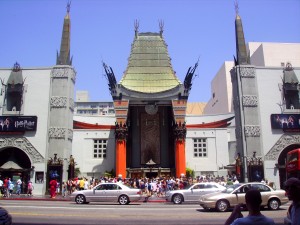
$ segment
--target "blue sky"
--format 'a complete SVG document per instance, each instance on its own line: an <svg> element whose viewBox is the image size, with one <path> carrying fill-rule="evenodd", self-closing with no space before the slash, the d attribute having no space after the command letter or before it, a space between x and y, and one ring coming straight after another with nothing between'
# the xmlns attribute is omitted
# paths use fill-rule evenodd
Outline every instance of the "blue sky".
<svg viewBox="0 0 300 225"><path fill-rule="evenodd" d="M127 66L131 45L134 38L134 20L139 20L139 32L159 32L159 20L164 20L164 38L167 44L173 68L182 82L188 69L199 59L199 64L189 99L192 102L207 102L211 96L210 83L224 61L231 61L235 52L235 40L234 21L235 17L234 0L76 0L72 0L70 13L71 19L71 53L73 57L73 65L77 71L76 90L88 90L92 101L112 101L101 63L102 60L113 68L118 82L121 78ZM66 13L67 0L0 0L0 68L11 68L17 60L23 68L53 66L56 62L56 51L59 50L62 32L63 20ZM300 0L239 0L239 13L242 18L246 42L300 42Z"/></svg>

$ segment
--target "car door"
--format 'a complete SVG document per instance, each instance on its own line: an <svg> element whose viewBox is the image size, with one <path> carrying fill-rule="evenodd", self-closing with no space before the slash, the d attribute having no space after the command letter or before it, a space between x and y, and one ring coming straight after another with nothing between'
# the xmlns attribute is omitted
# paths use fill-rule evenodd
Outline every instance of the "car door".
<svg viewBox="0 0 300 225"><path fill-rule="evenodd" d="M216 192L218 192L220 190L217 185L216 185L213 183L206 183L204 188L202 192L200 194L202 195L211 193Z"/></svg>
<svg viewBox="0 0 300 225"><path fill-rule="evenodd" d="M251 188L254 189L259 190L261 194L262 200L262 204L260 205L264 205L264 206L268 204L269 197L271 194L271 189L265 185L263 184L259 184L260 183L256 184L251 184Z"/></svg>
<svg viewBox="0 0 300 225"><path fill-rule="evenodd" d="M93 199L95 199L91 201L106 201L106 194L107 184L103 184L105 183L101 184L97 186L93 189Z"/></svg>
<svg viewBox="0 0 300 225"><path fill-rule="evenodd" d="M234 206L238 204L245 204L245 195L247 191L251 189L250 185L246 184L239 187L239 188L235 190L235 196L236 194L235 198L232 198L230 204L232 206Z"/></svg>
<svg viewBox="0 0 300 225"><path fill-rule="evenodd" d="M119 197L121 191L121 187L119 185L115 184L107 184L106 197L106 201L113 202L119 201L118 200L118 196Z"/></svg>
<svg viewBox="0 0 300 225"><path fill-rule="evenodd" d="M202 184L196 184L186 191L186 200L189 201L198 201L200 196L203 191L205 186L204 183Z"/></svg>

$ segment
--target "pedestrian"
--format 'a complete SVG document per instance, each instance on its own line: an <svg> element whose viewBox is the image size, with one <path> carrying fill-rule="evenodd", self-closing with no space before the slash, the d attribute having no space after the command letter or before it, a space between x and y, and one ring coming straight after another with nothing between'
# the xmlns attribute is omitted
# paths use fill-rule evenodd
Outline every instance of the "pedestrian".
<svg viewBox="0 0 300 225"><path fill-rule="evenodd" d="M63 182L62 185L62 197L66 197L67 191L67 186L66 182Z"/></svg>
<svg viewBox="0 0 300 225"><path fill-rule="evenodd" d="M0 178L0 197L2 197L3 193L3 182L1 178L1 175Z"/></svg>
<svg viewBox="0 0 300 225"><path fill-rule="evenodd" d="M16 183L17 184L17 188L16 193L18 195L20 195L21 191L21 187L22 183L21 179L19 178Z"/></svg>
<svg viewBox="0 0 300 225"><path fill-rule="evenodd" d="M56 194L57 182L55 178L52 178L52 179L49 184L50 188L50 198L55 198L56 196Z"/></svg>
<svg viewBox="0 0 300 225"><path fill-rule="evenodd" d="M11 196L13 194L14 184L11 180L11 178L9 178L8 184L8 188L9 196Z"/></svg>
<svg viewBox="0 0 300 225"><path fill-rule="evenodd" d="M236 205L233 210L233 211L227 220L226 219L225 225L251 225L255 224L260 225L275 225L275 224L274 220L263 215L260 211L260 206L262 202L262 199L260 191L255 189L250 189L252 190L247 191L245 196L246 204L247 208L249 212L248 216L243 218L243 216L241 212L242 205L240 204Z"/></svg>
<svg viewBox="0 0 300 225"><path fill-rule="evenodd" d="M27 194L28 196L32 196L33 195L32 192L34 188L32 183L29 179L27 186Z"/></svg>
<svg viewBox="0 0 300 225"><path fill-rule="evenodd" d="M3 185L3 190L4 194L3 192L3 197L8 197L9 195L8 189L9 181L8 177L7 176L4 180Z"/></svg>
<svg viewBox="0 0 300 225"><path fill-rule="evenodd" d="M60 183L57 179L56 192L56 194L59 194L60 192Z"/></svg>
<svg viewBox="0 0 300 225"><path fill-rule="evenodd" d="M292 200L292 204L290 206L288 210L288 215L287 217L290 222L291 225L300 225L300 180L297 178L289 178L285 183L285 189L289 200Z"/></svg>

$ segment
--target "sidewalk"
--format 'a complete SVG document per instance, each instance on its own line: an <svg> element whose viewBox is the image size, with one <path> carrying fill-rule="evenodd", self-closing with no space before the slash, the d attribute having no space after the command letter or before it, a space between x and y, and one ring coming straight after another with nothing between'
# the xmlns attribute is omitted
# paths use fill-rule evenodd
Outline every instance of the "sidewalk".
<svg viewBox="0 0 300 225"><path fill-rule="evenodd" d="M60 195L57 195L56 198L50 198L50 195L38 195L28 196L25 194L18 195L14 194L9 197L0 197L0 201L3 200L26 200L31 201L29 200L40 201L71 201L69 196L64 197ZM154 196L149 197L147 202L146 203L156 202L160 202L162 203L166 202L165 197L159 197L152 195ZM144 202L145 198L146 197L142 197L142 199L137 202Z"/></svg>

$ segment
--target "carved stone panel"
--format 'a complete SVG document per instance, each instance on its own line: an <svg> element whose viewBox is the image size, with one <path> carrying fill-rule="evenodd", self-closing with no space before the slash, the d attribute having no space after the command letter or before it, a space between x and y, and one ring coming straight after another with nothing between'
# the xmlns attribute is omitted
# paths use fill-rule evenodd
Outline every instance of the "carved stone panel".
<svg viewBox="0 0 300 225"><path fill-rule="evenodd" d="M24 151L30 158L33 163L35 163L44 162L44 158L30 142L24 137L17 138L13 137L6 137L4 138L0 138L0 149L10 147L15 147Z"/></svg>
<svg viewBox="0 0 300 225"><path fill-rule="evenodd" d="M72 68L60 67L62 68L58 67L55 67L53 68L51 74L52 72L52 78L70 78L75 84L76 78L76 73L74 69Z"/></svg>
<svg viewBox="0 0 300 225"><path fill-rule="evenodd" d="M275 144L269 151L265 156L265 160L277 160L282 150L283 150L290 145L295 144L299 144L300 142L300 135L298 134L292 134L286 135L288 134L283 134L280 138Z"/></svg>
<svg viewBox="0 0 300 225"><path fill-rule="evenodd" d="M247 127L246 125L244 129L245 131L245 136L248 137L259 137L260 135L260 126L254 125L247 125Z"/></svg>
<svg viewBox="0 0 300 225"><path fill-rule="evenodd" d="M243 78L254 78L256 74L255 73L255 68L253 67L241 67L239 68L240 74L240 76Z"/></svg>
<svg viewBox="0 0 300 225"><path fill-rule="evenodd" d="M254 95L244 95L242 100L243 102L243 106L250 107L256 107L258 104L258 97Z"/></svg>
<svg viewBox="0 0 300 225"><path fill-rule="evenodd" d="M67 97L57 96L52 96L50 100L50 104L51 108L61 108L66 107L67 103Z"/></svg>
<svg viewBox="0 0 300 225"><path fill-rule="evenodd" d="M74 111L75 103L74 104L74 99L73 98L69 98L69 107L71 111Z"/></svg>
<svg viewBox="0 0 300 225"><path fill-rule="evenodd" d="M72 129L68 129L68 138L69 140L73 140L73 130Z"/></svg>
<svg viewBox="0 0 300 225"><path fill-rule="evenodd" d="M65 138L67 130L66 128L56 127L52 127L50 128L49 129L49 138L57 138L61 139Z"/></svg>

